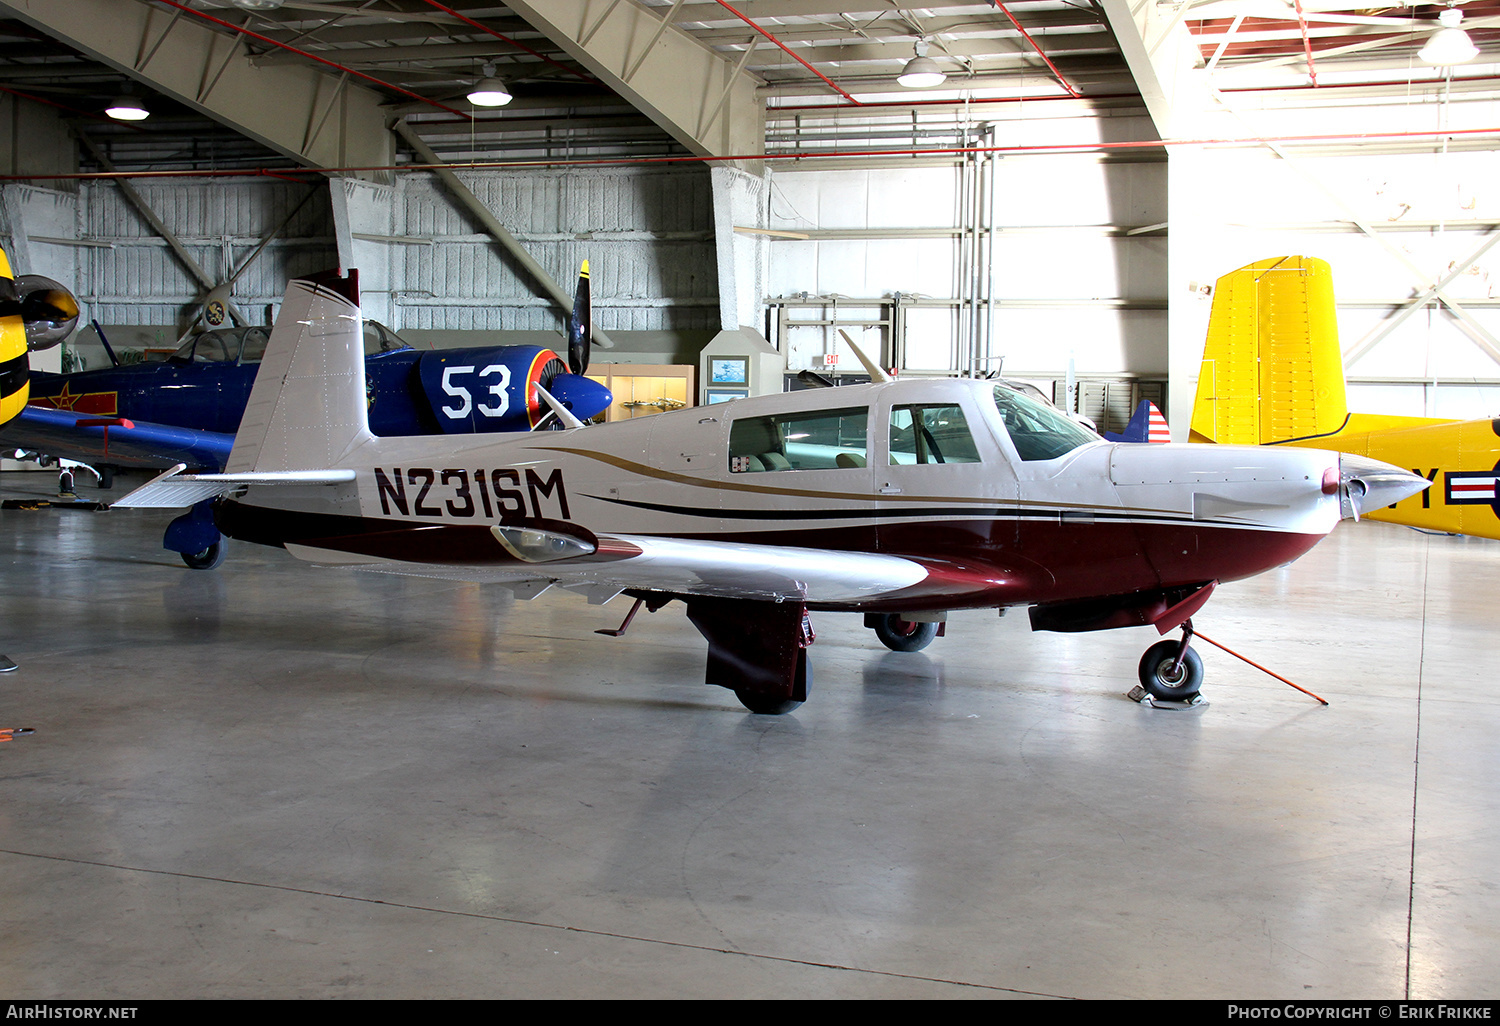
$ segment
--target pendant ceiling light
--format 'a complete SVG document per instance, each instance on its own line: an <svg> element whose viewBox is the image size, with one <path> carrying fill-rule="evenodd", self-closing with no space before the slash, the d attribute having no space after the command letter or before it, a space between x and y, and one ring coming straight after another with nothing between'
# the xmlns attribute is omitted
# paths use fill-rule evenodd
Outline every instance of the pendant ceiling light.
<svg viewBox="0 0 1500 1026"><path fill-rule="evenodd" d="M1478 55L1478 50L1466 32L1460 27L1463 17L1463 11L1451 7L1441 12L1439 22L1442 27L1435 32L1419 52L1417 57L1429 65L1447 66L1465 63Z"/></svg>
<svg viewBox="0 0 1500 1026"><path fill-rule="evenodd" d="M926 40L918 40L915 45L915 56L908 61L902 73L897 80L900 85L909 88L928 88L942 84L947 77L936 62L927 56L928 46Z"/></svg>
<svg viewBox="0 0 1500 1026"><path fill-rule="evenodd" d="M114 119L124 121L139 121L147 118L149 113L141 101L128 94L124 94L111 101L105 111L106 115Z"/></svg>
<svg viewBox="0 0 1500 1026"><path fill-rule="evenodd" d="M474 105L484 107L498 107L509 103L513 98L503 81L495 77L495 68L493 64L484 64L483 69L483 77L467 94L467 99Z"/></svg>

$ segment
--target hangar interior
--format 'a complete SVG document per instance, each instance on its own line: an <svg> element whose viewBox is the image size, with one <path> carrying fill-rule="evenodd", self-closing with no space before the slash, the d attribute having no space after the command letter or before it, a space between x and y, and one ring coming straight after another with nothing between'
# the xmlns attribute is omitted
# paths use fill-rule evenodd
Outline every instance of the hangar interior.
<svg viewBox="0 0 1500 1026"><path fill-rule="evenodd" d="M1220 592L1205 626L1334 701L1324 710L1224 656L1210 707L1173 714L1125 702L1136 637L1029 635L1021 618L964 613L929 654L882 653L853 617L820 620L818 696L793 717L753 718L700 683L702 646L680 613L660 612L618 642L592 637L619 616L550 594L526 604L475 586L307 570L278 550L240 546L217 572L185 571L140 516L6 512L13 675L0 681L6 717L39 730L0 749L7 903L0 982L24 997L455 996L1465 997L1495 995L1494 759L1484 661L1494 542L1351 524L1297 564ZM363 312L420 346L560 342L578 264L591 264L597 364L688 368L686 402L707 402L703 353L775 354L744 391L781 393L799 371L865 381L842 330L906 378L1004 373L1114 429L1149 394L1185 441L1215 279L1258 258L1307 253L1333 264L1351 408L1430 417L1489 418L1500 404L1493 244L1500 232L1500 2L1364 8L1336 0L1020 0L834 7L825 0L181 0L0 0L0 236L14 268L65 283L94 327L35 359L41 369L99 367L98 332L141 359L173 348L217 293L237 323L271 324L290 278L333 267L359 268ZM1420 55L1451 9L1478 52L1464 63L1435 65ZM7 496L47 490L47 475L5 472ZM511 99L489 108L467 98L487 78Z"/></svg>

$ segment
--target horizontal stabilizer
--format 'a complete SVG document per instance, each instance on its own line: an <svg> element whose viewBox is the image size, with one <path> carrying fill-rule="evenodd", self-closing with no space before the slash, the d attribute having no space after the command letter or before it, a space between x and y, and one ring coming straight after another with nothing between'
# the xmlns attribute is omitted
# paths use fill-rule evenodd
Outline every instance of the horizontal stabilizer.
<svg viewBox="0 0 1500 1026"><path fill-rule="evenodd" d="M184 508L205 500L225 495L244 487L270 485L328 485L352 482L357 475L351 470L293 471L190 475L183 474L184 465L179 464L112 504L112 508Z"/></svg>

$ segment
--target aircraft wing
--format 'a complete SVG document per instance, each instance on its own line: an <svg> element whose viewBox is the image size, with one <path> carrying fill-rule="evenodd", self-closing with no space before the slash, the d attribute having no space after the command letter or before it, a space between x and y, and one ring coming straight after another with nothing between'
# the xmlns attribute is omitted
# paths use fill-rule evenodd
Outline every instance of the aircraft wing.
<svg viewBox="0 0 1500 1026"><path fill-rule="evenodd" d="M223 467L233 446L234 434L177 427L136 420L100 416L27 405L13 422L0 431L0 447L18 448L85 463L100 462L126 466L158 466L164 461L199 467Z"/></svg>
<svg viewBox="0 0 1500 1026"><path fill-rule="evenodd" d="M887 597L913 600L941 595L945 605L961 605L964 594L992 594L997 585L1014 584L1019 592L1035 586L1029 578L987 567L983 570L890 554L821 550L762 544L633 535L581 536L568 525L558 533L527 527L435 526L286 543L287 551L309 562L373 571L483 583L525 585L534 595L552 584L581 591L599 603L627 589L682 595L830 605L877 602Z"/></svg>

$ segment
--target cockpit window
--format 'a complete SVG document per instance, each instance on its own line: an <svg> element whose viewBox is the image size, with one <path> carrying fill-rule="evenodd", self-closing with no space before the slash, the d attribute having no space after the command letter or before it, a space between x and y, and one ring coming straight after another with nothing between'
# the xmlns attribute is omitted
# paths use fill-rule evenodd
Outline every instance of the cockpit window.
<svg viewBox="0 0 1500 1026"><path fill-rule="evenodd" d="M210 330L191 336L176 350L171 359L176 362L205 363L258 363L262 361L272 329L266 326L251 326ZM365 320L362 325L365 356L411 348L409 344L394 331L376 321Z"/></svg>
<svg viewBox="0 0 1500 1026"><path fill-rule="evenodd" d="M265 350L270 336L270 329L262 327L251 327L244 330L243 339L241 344L240 363L258 363L263 359Z"/></svg>
<svg viewBox="0 0 1500 1026"><path fill-rule="evenodd" d="M364 351L367 356L381 353L413 348L410 344L394 331L379 322L367 319L363 321L363 333Z"/></svg>
<svg viewBox="0 0 1500 1026"><path fill-rule="evenodd" d="M1041 461L1056 458L1090 442L1097 441L1098 437L1050 406L1004 386L995 386L994 401L1022 461Z"/></svg>
<svg viewBox="0 0 1500 1026"><path fill-rule="evenodd" d="M866 467L868 409L860 407L738 419L732 424L730 434L729 461L731 473L820 469L852 469Z"/></svg>
<svg viewBox="0 0 1500 1026"><path fill-rule="evenodd" d="M183 343L173 355L173 359L183 362L205 363L224 362L233 362L238 356L240 346L239 331L234 329L223 329L204 332L194 336Z"/></svg>
<svg viewBox="0 0 1500 1026"><path fill-rule="evenodd" d="M980 462L980 457L961 408L955 405L894 406L891 417L889 444L889 458L892 465Z"/></svg>

